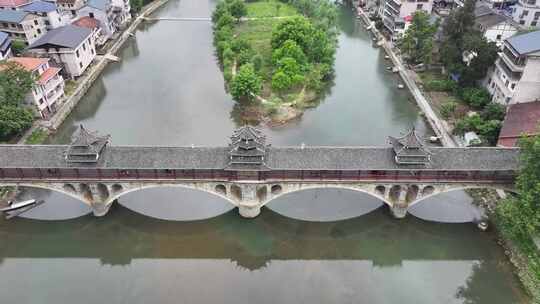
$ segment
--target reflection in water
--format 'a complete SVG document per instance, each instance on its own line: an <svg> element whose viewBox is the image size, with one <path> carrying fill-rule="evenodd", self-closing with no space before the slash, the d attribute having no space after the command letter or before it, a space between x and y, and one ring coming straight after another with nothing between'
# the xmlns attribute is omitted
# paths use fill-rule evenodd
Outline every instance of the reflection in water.
<svg viewBox="0 0 540 304"><path fill-rule="evenodd" d="M312 221L334 221L353 218L364 215L382 206L384 203L370 195L350 190L343 190L339 189L325 188L326 189L307 190L288 194L273 200L268 203L267 207L283 215L296 219Z"/></svg>
<svg viewBox="0 0 540 304"><path fill-rule="evenodd" d="M243 220L233 211L210 220L190 222L168 222L143 216L117 205L105 219L95 219L90 216L61 223L17 219L15 224L0 221L0 254L4 259L0 267L0 284L10 287L10 293L0 293L0 302L5 303L98 303L150 303L212 303L318 303L355 302L360 298L372 303L461 303L464 286L469 286L476 265L483 262L482 271L489 274L489 284L478 284L467 290L469 298L491 299L492 290L501 290L498 303L516 303L516 294L504 292L516 288L514 281L507 280L508 266L497 262L503 259L502 253L488 234L479 233L472 225L458 225L430 224L411 218L396 222L380 210L359 218L337 222L316 223L292 220L266 209L255 220Z"/></svg>
<svg viewBox="0 0 540 304"><path fill-rule="evenodd" d="M409 209L409 213L424 220L448 223L461 223L477 221L481 219L484 215L484 211L479 207L472 204L473 200L465 191L452 191L451 192L443 193L427 198L413 205Z"/></svg>
<svg viewBox="0 0 540 304"><path fill-rule="evenodd" d="M132 210L142 214L156 218L167 220L177 220L188 221L206 219L217 216L233 209L234 205L222 198L205 192L190 189L174 188L162 189L164 188L157 188L153 189L147 189L133 192L123 196L118 200L120 204Z"/></svg>
<svg viewBox="0 0 540 304"><path fill-rule="evenodd" d="M61 193L45 189L31 188L21 188L21 192L17 195L16 200L20 201L38 198L46 202L18 216L31 219L50 220L64 220L76 218L90 213L91 209L89 206L78 200Z"/></svg>

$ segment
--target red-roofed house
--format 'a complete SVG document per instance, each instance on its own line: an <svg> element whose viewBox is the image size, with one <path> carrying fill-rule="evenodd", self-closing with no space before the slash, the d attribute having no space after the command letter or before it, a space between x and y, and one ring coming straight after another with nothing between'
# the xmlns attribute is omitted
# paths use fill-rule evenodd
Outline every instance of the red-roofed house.
<svg viewBox="0 0 540 304"><path fill-rule="evenodd" d="M531 136L540 134L540 101L535 102L512 104L509 108L500 133L497 145L499 146L510 147L516 146L519 138L524 134Z"/></svg>
<svg viewBox="0 0 540 304"><path fill-rule="evenodd" d="M84 16L80 18L71 23L76 26L88 28L92 30L92 35L94 40L97 45L102 45L106 42L107 38L103 34L100 21L95 18L87 16Z"/></svg>
<svg viewBox="0 0 540 304"><path fill-rule="evenodd" d="M12 9L14 10L18 8L31 2L31 0L0 0L0 9Z"/></svg>
<svg viewBox="0 0 540 304"><path fill-rule="evenodd" d="M18 63L28 71L32 72L36 79L36 84L25 100L30 104L35 104L39 113L42 118L47 118L56 111L57 106L57 102L64 94L64 78L59 73L61 68L51 67L49 64L49 58L12 57L7 61Z"/></svg>

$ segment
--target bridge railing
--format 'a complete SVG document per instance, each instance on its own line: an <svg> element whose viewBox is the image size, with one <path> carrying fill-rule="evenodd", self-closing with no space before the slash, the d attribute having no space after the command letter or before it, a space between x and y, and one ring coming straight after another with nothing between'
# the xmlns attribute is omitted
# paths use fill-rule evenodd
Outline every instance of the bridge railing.
<svg viewBox="0 0 540 304"><path fill-rule="evenodd" d="M177 169L122 169L80 168L0 168L0 180L123 180L209 180L232 181L244 180L261 181L282 181L286 180L303 181L326 181L330 180L343 181L394 181L437 182L447 181L456 182L491 182L512 183L516 176L516 172L511 170L503 171L443 171L421 170L276 170L256 172L249 174L239 171L192 169L183 170Z"/></svg>

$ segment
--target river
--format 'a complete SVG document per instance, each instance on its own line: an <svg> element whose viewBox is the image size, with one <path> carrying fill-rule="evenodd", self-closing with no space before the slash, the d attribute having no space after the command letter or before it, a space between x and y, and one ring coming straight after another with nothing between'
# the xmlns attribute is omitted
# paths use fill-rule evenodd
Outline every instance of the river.
<svg viewBox="0 0 540 304"><path fill-rule="evenodd" d="M102 218L94 218L84 204L50 191L28 189L20 197L42 197L48 202L26 214L27 218L0 222L0 303L405 303L522 303L526 298L493 234L480 232L471 224L447 224L421 220L410 214L405 220L394 220L379 201L362 194L340 190L312 190L284 196L269 204L255 220L241 219L229 204L206 193L177 189L151 189L127 194ZM160 21L144 24L119 52L122 62L110 64L69 118L50 141L67 144L79 124L112 135L113 145L225 145L234 128L245 123L239 120L234 102L224 89L223 78L213 54L211 23ZM406 91L397 89L398 78L387 72L383 54L372 46L369 35L357 24L349 11L343 8L340 20L341 31L335 66L335 78L327 95L318 107L309 110L297 121L278 128L261 127L273 145L386 145L387 135L397 135L414 125L426 137L430 133ZM456 212L465 218L471 213L470 198L463 192L453 192L428 199L416 215L426 219L444 221L445 216L434 207L443 204L447 213ZM216 2L209 0L171 0L155 15L179 17L208 17Z"/></svg>

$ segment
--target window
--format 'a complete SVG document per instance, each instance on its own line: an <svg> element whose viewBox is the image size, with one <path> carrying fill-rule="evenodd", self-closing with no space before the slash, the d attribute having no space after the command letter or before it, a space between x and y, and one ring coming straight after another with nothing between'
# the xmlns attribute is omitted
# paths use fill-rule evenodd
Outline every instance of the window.
<svg viewBox="0 0 540 304"><path fill-rule="evenodd" d="M86 51L86 42L85 44L84 42L82 46L84 51Z"/></svg>
<svg viewBox="0 0 540 304"><path fill-rule="evenodd" d="M34 24L37 25L38 25L38 23L37 18L35 21L34 19Z"/></svg>
<svg viewBox="0 0 540 304"><path fill-rule="evenodd" d="M501 34L500 34L496 36L496 40L501 40L502 36Z"/></svg>
<svg viewBox="0 0 540 304"><path fill-rule="evenodd" d="M37 29L37 33L40 34L41 34L41 29Z"/></svg>
<svg viewBox="0 0 540 304"><path fill-rule="evenodd" d="M514 88L515 90L516 83L512 83L511 86L512 91Z"/></svg>
<svg viewBox="0 0 540 304"><path fill-rule="evenodd" d="M488 85L490 85L492 81L492 80L490 77L488 80Z"/></svg>
<svg viewBox="0 0 540 304"><path fill-rule="evenodd" d="M509 84L509 80L506 80L505 85L507 88Z"/></svg>
<svg viewBox="0 0 540 304"><path fill-rule="evenodd" d="M537 21L532 21L531 23L531 27L533 27L537 26Z"/></svg>
<svg viewBox="0 0 540 304"><path fill-rule="evenodd" d="M91 54L94 55L94 49L91 49Z"/></svg>
<svg viewBox="0 0 540 304"><path fill-rule="evenodd" d="M524 16L527 16L529 12L528 10L524 10L522 14L522 18Z"/></svg>
<svg viewBox="0 0 540 304"><path fill-rule="evenodd" d="M79 50L76 50L76 56L78 59L79 55Z"/></svg>
<svg viewBox="0 0 540 304"><path fill-rule="evenodd" d="M44 24L48 26L49 24L50 26L50 22L47 20L46 19L44 23L46 23Z"/></svg>
<svg viewBox="0 0 540 304"><path fill-rule="evenodd" d="M520 20L519 23L520 25L524 25L525 24L525 20Z"/></svg>
<svg viewBox="0 0 540 304"><path fill-rule="evenodd" d="M506 102L507 104L511 102L510 101L511 97L507 97L506 100Z"/></svg>
<svg viewBox="0 0 540 304"><path fill-rule="evenodd" d="M540 19L540 12L536 12L534 16L534 20L536 20Z"/></svg>
<svg viewBox="0 0 540 304"><path fill-rule="evenodd" d="M79 63L79 64L79 65L82 70L83 66L82 62Z"/></svg>
<svg viewBox="0 0 540 304"><path fill-rule="evenodd" d="M94 13L92 12L90 12L89 15L90 18L94 18Z"/></svg>
<svg viewBox="0 0 540 304"><path fill-rule="evenodd" d="M417 10L421 10L423 8L423 4L417 4Z"/></svg>

